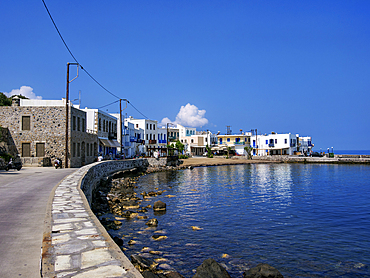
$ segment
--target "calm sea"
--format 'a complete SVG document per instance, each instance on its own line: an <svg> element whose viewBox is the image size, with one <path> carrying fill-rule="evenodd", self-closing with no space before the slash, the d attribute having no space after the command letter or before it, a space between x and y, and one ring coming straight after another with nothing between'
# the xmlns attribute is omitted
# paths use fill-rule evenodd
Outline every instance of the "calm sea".
<svg viewBox="0 0 370 278"><path fill-rule="evenodd" d="M125 255L140 254L159 260L159 268L167 269L173 268L186 277L192 277L196 268L207 258L213 258L224 265L232 277L241 277L244 270L260 263L267 263L275 267L286 277L370 277L370 166L366 165L255 164L247 165L204 167L187 170L149 174L140 179L138 193L144 191L167 190L163 194L143 202L143 206L162 199L167 205L167 213L154 216L151 210L145 215L157 218L159 222L158 228L148 228L145 224L147 220L124 220L120 231L109 231L115 235L124 236ZM153 255L142 251L142 247L149 247L155 251L161 251L161 255ZM155 234L163 234L169 238L157 242L150 238ZM130 239L135 239L136 244L128 245ZM202 230L193 230L191 226L197 226Z"/></svg>

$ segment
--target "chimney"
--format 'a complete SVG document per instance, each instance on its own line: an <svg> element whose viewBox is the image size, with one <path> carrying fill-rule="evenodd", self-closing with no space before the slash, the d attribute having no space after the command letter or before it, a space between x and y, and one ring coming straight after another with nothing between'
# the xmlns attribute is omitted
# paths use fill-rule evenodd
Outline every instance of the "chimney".
<svg viewBox="0 0 370 278"><path fill-rule="evenodd" d="M20 106L20 98L18 96L14 96L12 99L12 106Z"/></svg>

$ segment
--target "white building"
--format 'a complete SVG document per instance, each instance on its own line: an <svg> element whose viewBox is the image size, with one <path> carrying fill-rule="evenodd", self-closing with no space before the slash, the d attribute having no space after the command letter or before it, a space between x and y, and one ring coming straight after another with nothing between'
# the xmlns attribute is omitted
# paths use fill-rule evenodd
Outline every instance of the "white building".
<svg viewBox="0 0 370 278"><path fill-rule="evenodd" d="M104 156L107 156L111 154L114 155L118 154L117 148L121 147L117 139L117 118L109 114L98 109L85 108L80 110L86 112L87 117L86 122L86 126L87 132L99 135L98 136L99 141L98 148L98 152Z"/></svg>
<svg viewBox="0 0 370 278"><path fill-rule="evenodd" d="M134 128L137 129L142 129L144 133L143 136L145 136L141 139L143 139L145 143L145 154L148 156L153 156L154 152L159 150L158 149L158 134L157 121L153 120L145 119L134 119L134 118L130 116L131 117L125 118L125 123L128 122L134 124Z"/></svg>
<svg viewBox="0 0 370 278"><path fill-rule="evenodd" d="M310 154L312 151L312 147L313 149L314 144L312 144L312 137L307 136L305 137L301 137L297 134L298 143L297 150L300 154Z"/></svg>
<svg viewBox="0 0 370 278"><path fill-rule="evenodd" d="M257 145L255 140L256 136L252 136L251 139L252 143L251 144L253 148L253 155L263 156L268 155L292 155L296 154L297 148L297 135L289 133L279 134L272 132L271 134L263 135L257 135Z"/></svg>

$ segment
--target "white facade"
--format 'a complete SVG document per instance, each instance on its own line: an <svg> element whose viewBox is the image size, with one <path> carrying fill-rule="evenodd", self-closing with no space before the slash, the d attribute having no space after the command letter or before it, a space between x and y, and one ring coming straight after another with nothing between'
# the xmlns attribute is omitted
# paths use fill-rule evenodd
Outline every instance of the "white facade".
<svg viewBox="0 0 370 278"><path fill-rule="evenodd" d="M87 113L86 128L87 132L97 134L99 139L98 152L105 156L115 155L118 154L117 148L121 147L117 139L117 118L109 114L98 109L90 109L86 107L85 109L79 109Z"/></svg>
<svg viewBox="0 0 370 278"><path fill-rule="evenodd" d="M305 137L300 137L297 133L298 142L298 146L297 151L301 153L302 154L310 154L312 151L312 147L313 149L314 144L312 144L312 137L307 136Z"/></svg>
<svg viewBox="0 0 370 278"><path fill-rule="evenodd" d="M177 128L179 131L179 137L191 136L196 134L196 128L193 128L185 127L179 124L177 124Z"/></svg>
<svg viewBox="0 0 370 278"><path fill-rule="evenodd" d="M158 150L158 134L157 121L153 120L143 119L135 119L132 117L128 117L130 118L125 118L125 123L128 122L134 124L134 128L137 129L142 129L144 132L144 136L143 140L145 140L145 154L148 156L153 156L154 152Z"/></svg>
<svg viewBox="0 0 370 278"><path fill-rule="evenodd" d="M253 155L263 156L268 155L294 155L297 150L297 138L295 134L287 133L283 134L271 133L273 134L261 135L257 135L257 146L255 143L256 137L254 136L251 137L251 146L254 147L253 151Z"/></svg>

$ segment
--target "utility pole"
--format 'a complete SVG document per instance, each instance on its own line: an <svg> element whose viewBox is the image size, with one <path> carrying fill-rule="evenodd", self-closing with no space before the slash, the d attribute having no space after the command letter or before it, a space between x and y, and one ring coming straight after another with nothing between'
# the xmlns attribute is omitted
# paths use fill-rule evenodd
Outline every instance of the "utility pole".
<svg viewBox="0 0 370 278"><path fill-rule="evenodd" d="M123 148L123 143L122 139L123 135L123 131L122 118L122 111L126 109L127 107L127 99L120 99L120 140L121 150L121 154L122 156ZM121 105L122 100L126 101L126 106L123 110L122 107L122 103Z"/></svg>
<svg viewBox="0 0 370 278"><path fill-rule="evenodd" d="M66 120L65 145L65 168L68 168L68 162L69 150L68 146L69 140L68 141L69 133L69 83L70 83L78 77L78 72L79 64L77 63L67 63L67 75L66 94ZM69 80L69 66L71 65L77 65L77 76L71 80Z"/></svg>

